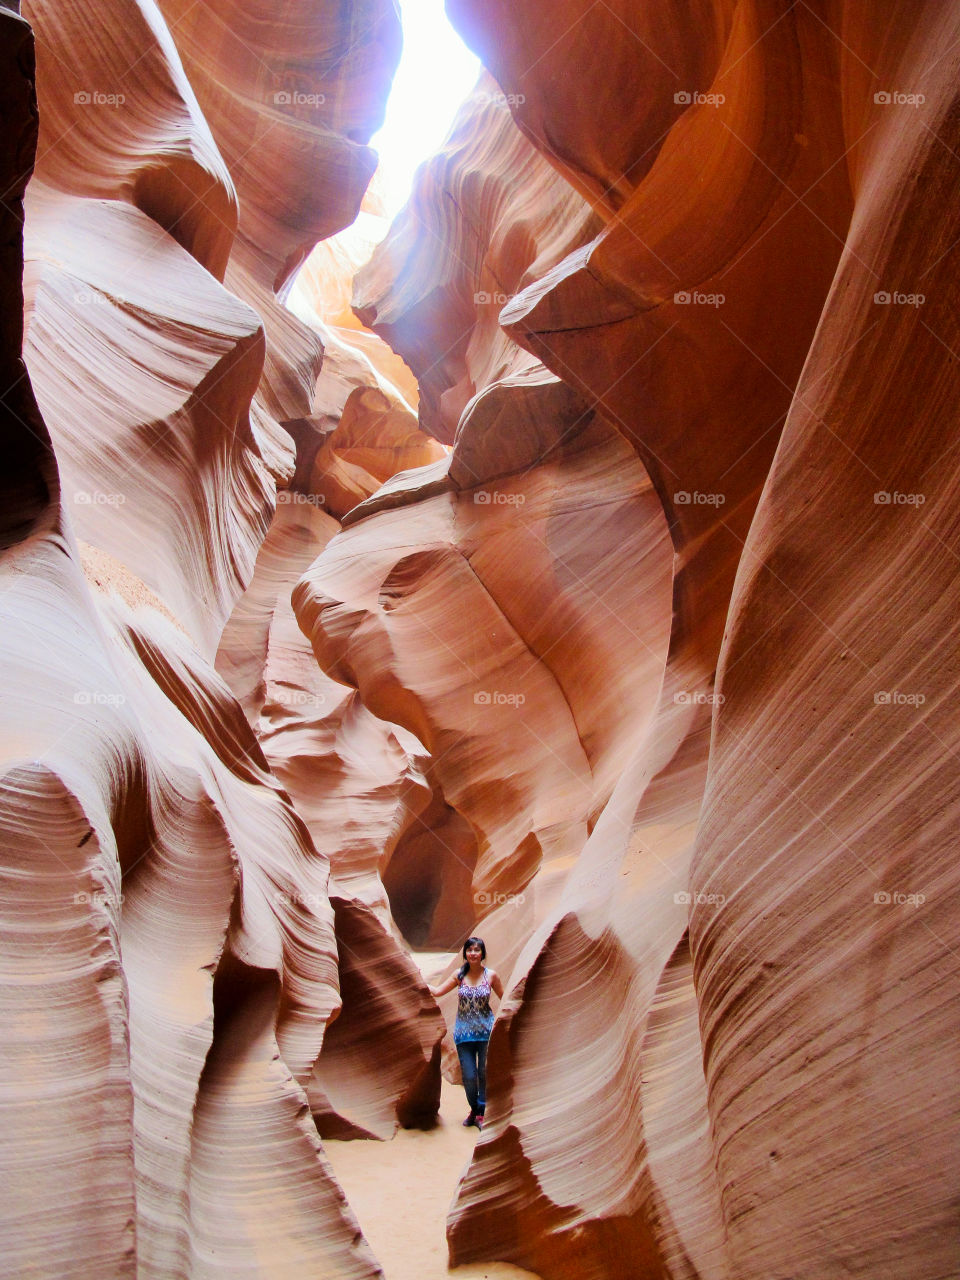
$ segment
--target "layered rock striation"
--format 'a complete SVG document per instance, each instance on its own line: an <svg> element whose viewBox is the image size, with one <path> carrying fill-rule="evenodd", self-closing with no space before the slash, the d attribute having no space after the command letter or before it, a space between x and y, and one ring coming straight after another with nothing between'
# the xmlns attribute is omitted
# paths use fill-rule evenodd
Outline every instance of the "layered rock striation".
<svg viewBox="0 0 960 1280"><path fill-rule="evenodd" d="M952 1051L937 1031L952 997L956 901L941 835L957 797L947 710L956 675L939 642L907 657L906 609L929 621L954 608L956 542L937 495L949 493L955 342L949 308L950 219L940 202L911 193L941 191L955 161L950 135L955 56L938 7L884 14L883 36L853 7L705 6L699 23L636 6L483 7L458 0L447 7L500 83L483 83L355 290L355 309L421 376L421 427L453 445L449 464L397 479L352 513L293 597L322 665L358 688L372 709L414 730L431 754L447 800L479 836L472 881L478 926L513 967L511 991L491 1045L491 1119L449 1221L452 1259L507 1258L547 1275L619 1277L626 1256L646 1275L829 1275L863 1264L877 1276L949 1272L949 1181L899 1158L898 1124L875 1119L913 1059L910 1044L939 1045L933 1077L950 1078ZM563 500L585 512L633 466L652 481L674 556L659 552L655 509L645 543L639 507L616 529L617 619L642 600L651 678L582 632L562 662L565 571L592 604L609 561L599 521L575 547L563 537ZM920 1078L908 1093L933 1148L957 1122L937 1096L924 1108ZM618 461L577 488L566 468L602 441ZM574 696L586 670L621 675L613 705ZM546 666L564 694L583 757L538 684ZM537 480L547 479L552 519L541 526ZM837 1091L832 1121L817 1119L825 1088ZM906 368L930 368L918 399ZM550 558L518 549L532 532ZM926 1207L916 1219L907 1185Z"/></svg>
<svg viewBox="0 0 960 1280"><path fill-rule="evenodd" d="M506 332L582 393L636 448L662 501L676 551L670 650L659 707L565 885L563 900L514 969L514 993L490 1051L503 1090L450 1222L453 1257L510 1257L551 1275L620 1276L624 1250L646 1274L736 1276L947 1273L952 1267L946 1180L902 1158L902 1125L877 1119L911 1076L909 1113L930 1150L957 1124L937 1100L921 1104L916 1047L936 1080L952 1074L951 1051L936 1031L954 978L955 895L939 832L957 797L952 734L940 716L957 674L941 652L937 608L955 595L956 539L937 515L952 483L949 421L958 396L946 278L953 237L945 207L912 193L939 190L952 168L955 55L940 6L897 7L877 23L858 7L705 6L697 41L681 13L629 5L542 10L452 0L447 8L495 73L523 131L605 216L604 231L509 301L500 316ZM937 640L907 657L904 621L910 608ZM635 110L615 116L614 89L636 84ZM595 1125L618 1119L599 1162ZM921 396L906 369L932 369ZM557 1040L578 1046L567 1061L548 1052Z"/></svg>
<svg viewBox="0 0 960 1280"><path fill-rule="evenodd" d="M320 363L317 342L305 364L278 327L265 342L266 295L239 297L238 233L256 247L258 216L246 183L278 195L264 158L223 152L223 121L202 113L184 63L191 48L177 18L150 5L119 4L99 18L111 38L90 42L86 10L35 2L20 16L0 9L9 143L3 153L4 400L3 709L0 820L0 962L4 1007L3 1252L17 1275L381 1275L325 1159L308 1098L327 1028L343 1006L328 859L269 765L239 702L211 665L224 625L247 586L276 504L277 486L294 478L295 444L278 424L288 410L279 389L307 370L308 405ZM374 26L359 30L335 7L311 17L312 45L288 34L271 55L279 74L296 56L297 75L326 59L337 112L321 132L337 154L360 154L356 178L315 192L289 154L280 160L301 215L278 216L260 231L282 262L350 219L374 160L362 143L377 119L398 49L399 26L392 6L368 6ZM348 46L360 57L369 37L367 79L337 79L337 59ZM263 133L272 112L257 102L243 127ZM399 1085L405 1091L434 1049L422 1050Z"/></svg>
<svg viewBox="0 0 960 1280"><path fill-rule="evenodd" d="M435 913L449 915L449 887L470 888L474 919L506 913L501 929L516 952L538 914L534 898L552 893L608 798L630 752L633 706L656 698L668 637L671 554L659 503L634 452L576 393L503 334L496 319L506 297L600 225L581 199L539 158L517 129L492 80L485 78L465 104L443 152L424 168L410 205L357 280L357 314L391 343L421 379L420 427L452 442L451 452L438 463L399 476L354 510L294 594L294 606L325 670L356 686L371 711L414 732L431 756L431 772L463 833L433 855L449 872L432 876ZM426 367L434 336L461 328L457 343ZM637 588L625 608L624 573Z"/></svg>

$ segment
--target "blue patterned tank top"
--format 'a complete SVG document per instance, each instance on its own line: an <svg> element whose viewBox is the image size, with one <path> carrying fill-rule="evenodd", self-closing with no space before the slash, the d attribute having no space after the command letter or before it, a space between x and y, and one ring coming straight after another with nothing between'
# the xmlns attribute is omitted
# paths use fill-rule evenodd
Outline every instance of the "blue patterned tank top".
<svg viewBox="0 0 960 1280"><path fill-rule="evenodd" d="M458 990L458 1008L454 1031L454 1042L457 1044L468 1041L485 1041L489 1039L494 1021L494 1014L490 1006L491 989L488 977L488 972L485 967L480 982L472 986L461 980Z"/></svg>

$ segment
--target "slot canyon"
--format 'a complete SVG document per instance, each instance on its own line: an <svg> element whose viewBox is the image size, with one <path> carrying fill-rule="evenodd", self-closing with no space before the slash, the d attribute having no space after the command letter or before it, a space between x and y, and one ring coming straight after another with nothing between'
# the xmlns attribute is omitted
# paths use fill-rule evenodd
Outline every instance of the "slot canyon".
<svg viewBox="0 0 960 1280"><path fill-rule="evenodd" d="M442 1280L849 1280L958 1280L960 1264L960 0L446 0L446 18L479 64L442 144L422 162L399 212L385 206L376 142L403 50L407 0L0 0L2 245L0 587L0 1275L24 1280ZM488 1044L486 1113L468 1128L454 1028L465 939L480 934L504 989Z"/></svg>

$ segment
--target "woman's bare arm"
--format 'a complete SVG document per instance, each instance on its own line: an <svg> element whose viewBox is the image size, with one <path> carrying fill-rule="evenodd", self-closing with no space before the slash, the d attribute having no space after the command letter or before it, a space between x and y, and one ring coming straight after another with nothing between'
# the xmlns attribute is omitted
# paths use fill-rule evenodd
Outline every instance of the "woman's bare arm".
<svg viewBox="0 0 960 1280"><path fill-rule="evenodd" d="M492 990L499 998L502 1001L504 993L503 985L499 976L495 970L489 970L488 973L489 982Z"/></svg>
<svg viewBox="0 0 960 1280"><path fill-rule="evenodd" d="M459 984L456 974L451 974L444 982L437 986L429 985L428 988L431 995L436 999L446 994Z"/></svg>

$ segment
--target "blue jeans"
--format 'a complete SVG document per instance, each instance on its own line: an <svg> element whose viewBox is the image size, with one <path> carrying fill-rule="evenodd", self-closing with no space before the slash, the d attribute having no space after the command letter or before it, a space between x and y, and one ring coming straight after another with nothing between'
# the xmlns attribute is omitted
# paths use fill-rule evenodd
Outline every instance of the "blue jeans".
<svg viewBox="0 0 960 1280"><path fill-rule="evenodd" d="M486 1078L486 1064L488 1041L463 1041L456 1046L460 1063L463 1084L472 1113L483 1115L485 1108Z"/></svg>

